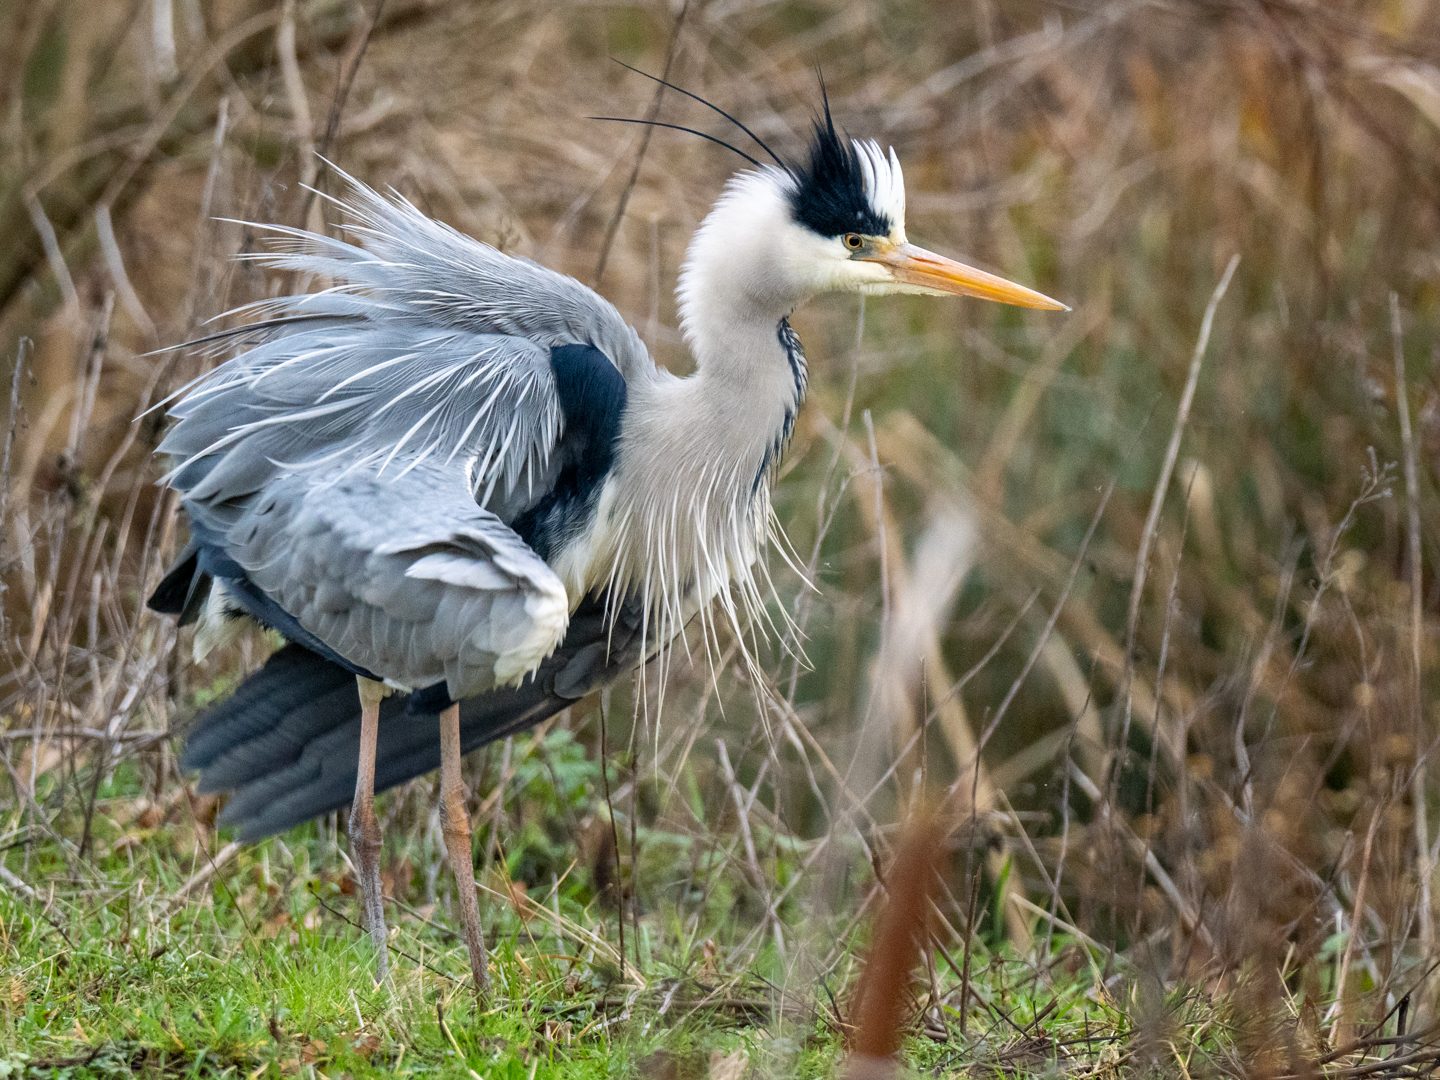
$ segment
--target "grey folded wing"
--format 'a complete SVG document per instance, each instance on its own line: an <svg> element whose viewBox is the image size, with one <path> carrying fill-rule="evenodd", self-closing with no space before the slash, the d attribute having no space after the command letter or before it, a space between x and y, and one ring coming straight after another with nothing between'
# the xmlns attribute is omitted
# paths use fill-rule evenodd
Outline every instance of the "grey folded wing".
<svg viewBox="0 0 1440 1080"><path fill-rule="evenodd" d="M405 462L430 461L468 474L473 499L508 518L521 510L551 483L551 453L562 427L548 348L523 338L379 318L383 313L350 296L320 295L305 323L254 328L264 340L212 371L168 411L177 422L158 449L174 462L167 483L185 493L205 528L226 528L245 501L290 467L302 463L398 472Z"/></svg>
<svg viewBox="0 0 1440 1080"><path fill-rule="evenodd" d="M266 484L282 466L326 454L348 464L369 463L383 468L402 457L450 462L466 470L475 499L508 521L526 509L553 480L551 453L564 425L551 366L552 347L585 344L601 352L625 378L654 367L638 337L612 305L577 281L524 259L511 257L427 218L401 197L385 198L351 179L347 229L363 246L290 228L268 226L283 237L283 250L249 256L269 266L327 280L333 285L321 292L270 299L232 313L261 319L207 339L219 351L241 343L247 348L185 388L169 413L179 421L159 448L175 461L168 482L221 514Z"/></svg>
<svg viewBox="0 0 1440 1080"><path fill-rule="evenodd" d="M462 474L435 462L379 474L370 469L301 469L284 473L249 500L224 535L225 554L243 569L250 582L326 646L350 662L408 689L444 682L454 701L519 681L553 651L565 634L570 606L564 586L546 564L503 522L476 504Z"/></svg>

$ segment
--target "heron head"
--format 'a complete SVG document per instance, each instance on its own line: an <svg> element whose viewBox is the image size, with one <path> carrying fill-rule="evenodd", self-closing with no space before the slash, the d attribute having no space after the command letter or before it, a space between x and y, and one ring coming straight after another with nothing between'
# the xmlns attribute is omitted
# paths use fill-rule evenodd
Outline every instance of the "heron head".
<svg viewBox="0 0 1440 1080"><path fill-rule="evenodd" d="M875 141L843 141L836 131L827 103L823 118L816 121L807 166L792 168L788 176L773 174L785 189L791 225L783 239L791 273L809 278L814 292L841 291L881 294L967 295L1023 307L1066 311L1066 306L1037 292L908 243L905 231L905 191L901 166L893 148L886 154Z"/></svg>
<svg viewBox="0 0 1440 1080"><path fill-rule="evenodd" d="M691 241L677 287L682 327L696 352L723 338L732 322L752 315L757 325L779 318L819 293L963 295L1037 309L1066 310L1066 306L1037 292L911 244L905 233L905 191L901 167L893 149L886 153L874 141L841 140L827 105L814 130L806 162L766 165L751 159L756 168L736 174Z"/></svg>

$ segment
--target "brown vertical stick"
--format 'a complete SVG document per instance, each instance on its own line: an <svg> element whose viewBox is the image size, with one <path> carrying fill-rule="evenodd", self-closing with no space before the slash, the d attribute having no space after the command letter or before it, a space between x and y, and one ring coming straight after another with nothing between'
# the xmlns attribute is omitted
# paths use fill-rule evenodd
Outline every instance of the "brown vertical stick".
<svg viewBox="0 0 1440 1080"><path fill-rule="evenodd" d="M933 816L918 814L906 828L898 851L886 877L887 901L879 917L873 943L850 1010L854 1031L851 1045L852 1053L843 1074L849 1080L890 1075L895 1066L906 1009L906 990L926 939L927 916L936 878L936 862L944 836Z"/></svg>
<svg viewBox="0 0 1440 1080"><path fill-rule="evenodd" d="M1422 687L1423 591L1423 555L1415 447L1409 410L1401 315L1397 293L1392 291L1389 296L1398 411L1404 459L1404 471L1407 499L1407 543L1410 584L1411 656L1411 710L1417 759L1414 774L1414 825L1420 888L1418 930L1423 953L1428 956L1432 949L1434 937L1431 889L1433 869L1429 859L1430 844L1427 814L1424 749L1426 742Z"/></svg>
<svg viewBox="0 0 1440 1080"><path fill-rule="evenodd" d="M663 95L677 51L680 33L688 10L689 0L684 0L672 29L661 78L658 83L631 172L604 237L594 276L594 284L597 288L604 272L612 246L631 194L636 184L654 129L653 123L658 116Z"/></svg>
<svg viewBox="0 0 1440 1080"><path fill-rule="evenodd" d="M460 773L462 756L459 729L459 706L455 703L440 714L441 764L441 815L442 831L457 886L463 931L477 996L484 999L489 989L487 955L480 921L472 858L471 827L465 805L465 792Z"/></svg>
<svg viewBox="0 0 1440 1080"><path fill-rule="evenodd" d="M361 742L355 794L349 821L349 834L359 876L365 922L375 949L377 981L388 981L387 931L383 913L383 896L379 868L379 856L382 844L381 830L374 808L374 780L379 718L379 703L390 692L383 684L363 677L356 677L362 712Z"/></svg>
<svg viewBox="0 0 1440 1080"><path fill-rule="evenodd" d="M1217 308L1227 291L1241 257L1236 253L1231 258L1207 305L1202 321L1162 468L1154 489L1138 549L1128 611L1121 688L1116 699L1124 702L1123 721L1109 780L1109 804L1117 802L1120 771L1129 735L1133 702L1130 692L1135 676L1135 644L1151 548L1158 531L1159 519L1174 470L1187 420L1195 395L1202 363L1209 341ZM1156 683L1157 717L1161 687Z"/></svg>
<svg viewBox="0 0 1440 1080"><path fill-rule="evenodd" d="M1361 928L1365 910L1365 896L1372 849L1377 827L1384 808L1383 804L1373 811L1363 850L1360 874L1357 885L1351 921L1351 931L1347 941L1336 983L1334 1008L1339 1009L1339 1021L1332 1037L1333 1045L1347 1045L1354 1037L1353 1018L1345 1003L1345 988L1357 938L1364 932Z"/></svg>

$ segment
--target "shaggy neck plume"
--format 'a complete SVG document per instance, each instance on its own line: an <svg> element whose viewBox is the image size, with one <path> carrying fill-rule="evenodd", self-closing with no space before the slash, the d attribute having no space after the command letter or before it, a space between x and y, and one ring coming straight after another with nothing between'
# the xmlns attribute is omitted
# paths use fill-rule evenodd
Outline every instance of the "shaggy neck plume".
<svg viewBox="0 0 1440 1080"><path fill-rule="evenodd" d="M679 379L660 369L631 384L614 480L605 487L597 514L597 535L582 573L584 590L609 585L617 595L639 595L647 611L647 640L665 644L698 612L707 645L713 641L712 601L739 638L763 621L768 583L761 554L778 529L771 513L770 484L802 403L807 379L804 354L785 316L814 291L793 282L779 239L795 228L786 203L785 176L774 170L735 178L692 240L677 290L682 328L696 360L695 374Z"/></svg>

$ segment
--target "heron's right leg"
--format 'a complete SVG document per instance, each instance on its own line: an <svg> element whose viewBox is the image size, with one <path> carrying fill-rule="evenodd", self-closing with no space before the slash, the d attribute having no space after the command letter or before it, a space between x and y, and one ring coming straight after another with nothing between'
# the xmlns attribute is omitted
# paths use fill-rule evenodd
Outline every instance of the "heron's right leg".
<svg viewBox="0 0 1440 1080"><path fill-rule="evenodd" d="M453 704L440 714L441 764L441 821L443 834L456 883L462 920L462 927L477 995L483 998L488 992L488 970L486 949L480 919L474 875L471 828L465 804L466 794L460 771L462 757L459 730L459 704Z"/></svg>
<svg viewBox="0 0 1440 1080"><path fill-rule="evenodd" d="M377 978L382 983L388 981L387 932L383 912L383 898L379 867L379 858L382 845L381 829L374 808L374 784L380 701L391 692L383 683L357 676L362 713L361 741L355 794L349 821L349 834L359 876L366 924L376 952Z"/></svg>

